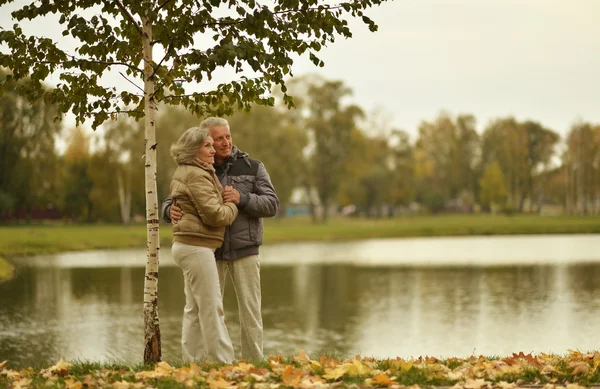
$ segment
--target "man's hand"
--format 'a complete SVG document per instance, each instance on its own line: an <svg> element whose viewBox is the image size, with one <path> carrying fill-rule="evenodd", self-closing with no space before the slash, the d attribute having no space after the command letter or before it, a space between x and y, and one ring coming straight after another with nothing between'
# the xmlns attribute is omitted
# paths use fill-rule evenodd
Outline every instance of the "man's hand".
<svg viewBox="0 0 600 389"><path fill-rule="evenodd" d="M176 225L181 219L183 215L181 211L181 208L179 208L176 202L176 200L174 200L169 212L169 215L171 219L173 225Z"/></svg>
<svg viewBox="0 0 600 389"><path fill-rule="evenodd" d="M230 186L225 186L223 192L222 196L224 202L231 202L237 205L240 203L240 192L237 190Z"/></svg>

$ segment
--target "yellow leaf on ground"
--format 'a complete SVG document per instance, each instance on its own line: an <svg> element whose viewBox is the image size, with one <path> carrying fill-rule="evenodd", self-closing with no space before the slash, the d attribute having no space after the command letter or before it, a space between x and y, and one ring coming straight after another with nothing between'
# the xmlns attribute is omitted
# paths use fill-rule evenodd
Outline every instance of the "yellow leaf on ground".
<svg viewBox="0 0 600 389"><path fill-rule="evenodd" d="M162 361L157 363L157 367L156 365L155 371L160 374L165 376L171 374L175 369L166 362Z"/></svg>
<svg viewBox="0 0 600 389"><path fill-rule="evenodd" d="M373 369L366 365L361 362L360 360L354 359L351 364L345 364L344 367L347 373L351 376L362 376L370 374L370 373Z"/></svg>
<svg viewBox="0 0 600 389"><path fill-rule="evenodd" d="M332 358L328 358L324 356L321 356L320 359L320 365L324 368L333 368L338 366L341 365L341 362L337 360Z"/></svg>
<svg viewBox="0 0 600 389"><path fill-rule="evenodd" d="M111 385L116 389L129 389L131 384L132 383L122 380L120 381L115 382Z"/></svg>
<svg viewBox="0 0 600 389"><path fill-rule="evenodd" d="M298 355L293 357L294 361L295 361L302 364L306 363L310 363L310 359L306 353L307 352L303 349L300 349Z"/></svg>
<svg viewBox="0 0 600 389"><path fill-rule="evenodd" d="M82 387L82 383L78 380L74 378L70 378L66 380L65 381L65 388L68 389L81 389Z"/></svg>
<svg viewBox="0 0 600 389"><path fill-rule="evenodd" d="M486 384L485 380L481 378L481 379L467 379L464 385L464 388L469 389L479 389L485 386L486 386Z"/></svg>
<svg viewBox="0 0 600 389"><path fill-rule="evenodd" d="M594 355L593 360L593 369L595 372L600 364L600 352L596 352Z"/></svg>
<svg viewBox="0 0 600 389"><path fill-rule="evenodd" d="M3 370L2 370L1 374L6 376L8 379L12 380L16 380L20 379L21 375L18 371L5 369Z"/></svg>
<svg viewBox="0 0 600 389"><path fill-rule="evenodd" d="M388 375L384 373L379 374L372 377L375 383L379 385L389 386L395 384L396 384L396 382L390 379Z"/></svg>
<svg viewBox="0 0 600 389"><path fill-rule="evenodd" d="M60 359L56 364L48 369L50 372L59 374L63 375L67 375L68 371L72 366L72 364Z"/></svg>
<svg viewBox="0 0 600 389"><path fill-rule="evenodd" d="M413 366L414 364L414 360L410 360L406 361L403 359L396 359L398 360L391 361L393 365L400 369L400 370L405 372L410 370Z"/></svg>
<svg viewBox="0 0 600 389"><path fill-rule="evenodd" d="M510 383L503 381L501 381L496 385L502 389L513 389L517 386L516 385L515 383Z"/></svg>
<svg viewBox="0 0 600 389"><path fill-rule="evenodd" d="M218 389L227 388L233 386L234 386L234 382L230 382L225 380L221 378L220 378L216 380L212 379L208 379L207 382L209 385L211 389Z"/></svg>
<svg viewBox="0 0 600 389"><path fill-rule="evenodd" d="M251 373L246 376L247 379L252 379L257 382L264 382L265 380L265 379L264 375L260 375L253 373Z"/></svg>
<svg viewBox="0 0 600 389"><path fill-rule="evenodd" d="M234 366L234 370L236 370L242 372L247 372L252 369L254 369L254 365L245 363L241 362L243 363L240 363L236 366Z"/></svg>
<svg viewBox="0 0 600 389"><path fill-rule="evenodd" d="M28 378L22 378L18 380L13 382L11 387L14 389L23 389L28 388L32 380Z"/></svg>
<svg viewBox="0 0 600 389"><path fill-rule="evenodd" d="M585 362L573 362L568 365L569 370L570 369L574 369L573 370L572 374L575 375L587 374L588 373L590 368L588 364Z"/></svg>
<svg viewBox="0 0 600 389"><path fill-rule="evenodd" d="M325 368L325 373L322 377L328 380L337 380L343 376L346 372L346 370L342 367L338 367L334 368Z"/></svg>
<svg viewBox="0 0 600 389"><path fill-rule="evenodd" d="M295 387L298 386L301 380L303 374L302 370L292 368L294 367L290 365L281 373L282 382L287 386L291 386Z"/></svg>

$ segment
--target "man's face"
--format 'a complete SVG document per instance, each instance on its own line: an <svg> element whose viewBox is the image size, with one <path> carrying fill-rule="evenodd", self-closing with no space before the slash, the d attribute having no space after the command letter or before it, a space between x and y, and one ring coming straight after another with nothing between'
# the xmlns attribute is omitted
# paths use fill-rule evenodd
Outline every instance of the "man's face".
<svg viewBox="0 0 600 389"><path fill-rule="evenodd" d="M217 126L210 128L210 134L214 141L215 156L215 160L217 163L221 163L228 157L229 157L232 151L232 140L231 135L229 129L225 126Z"/></svg>

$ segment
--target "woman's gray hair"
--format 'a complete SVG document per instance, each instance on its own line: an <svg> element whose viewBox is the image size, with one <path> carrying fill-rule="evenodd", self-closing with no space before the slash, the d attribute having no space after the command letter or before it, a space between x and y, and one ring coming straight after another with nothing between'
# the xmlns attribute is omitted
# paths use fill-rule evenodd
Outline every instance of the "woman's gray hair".
<svg viewBox="0 0 600 389"><path fill-rule="evenodd" d="M205 129L209 130L214 127L224 126L228 129L230 129L228 121L225 119L217 117L208 117L200 123L199 127Z"/></svg>
<svg viewBox="0 0 600 389"><path fill-rule="evenodd" d="M194 161L196 157L198 149L202 146L207 136L209 136L209 131L207 128L193 127L186 130L176 142L170 147L170 153L178 165L184 164L188 164Z"/></svg>

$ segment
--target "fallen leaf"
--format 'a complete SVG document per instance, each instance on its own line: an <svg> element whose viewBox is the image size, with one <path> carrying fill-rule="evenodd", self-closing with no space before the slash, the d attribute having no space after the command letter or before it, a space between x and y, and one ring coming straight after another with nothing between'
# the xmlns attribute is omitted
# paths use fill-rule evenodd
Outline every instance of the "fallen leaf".
<svg viewBox="0 0 600 389"><path fill-rule="evenodd" d="M282 382L287 386L291 386L294 387L298 386L301 380L303 374L302 370L294 369L292 365L288 365L281 375Z"/></svg>
<svg viewBox="0 0 600 389"><path fill-rule="evenodd" d="M384 373L380 373L380 374L373 376L373 381L379 385L389 386L395 384L396 384L396 382L390 379L388 375Z"/></svg>
<svg viewBox="0 0 600 389"><path fill-rule="evenodd" d="M93 387L97 386L97 384L96 380L93 379L91 375L86 375L84 380L83 380L82 384L88 386Z"/></svg>
<svg viewBox="0 0 600 389"><path fill-rule="evenodd" d="M574 369L573 370L572 374L575 375L587 374L588 373L590 368L588 364L585 362L573 362L568 365L569 370L570 369Z"/></svg>
<svg viewBox="0 0 600 389"><path fill-rule="evenodd" d="M370 374L370 373L373 369L362 363L360 360L354 359L352 362L352 364L348 364L344 365L344 367L347 373L351 376L362 376Z"/></svg>
<svg viewBox="0 0 600 389"><path fill-rule="evenodd" d="M74 378L70 378L65 380L65 388L68 389L81 389L82 387L82 383L78 380Z"/></svg>
<svg viewBox="0 0 600 389"><path fill-rule="evenodd" d="M22 378L18 380L13 382L11 387L14 389L23 389L28 388L32 380L28 378Z"/></svg>
<svg viewBox="0 0 600 389"><path fill-rule="evenodd" d="M504 389L513 389L517 386L516 385L515 383L509 383L504 381L500 381L497 385L499 388Z"/></svg>
<svg viewBox="0 0 600 389"><path fill-rule="evenodd" d="M346 372L346 370L342 367L337 367L333 368L325 368L325 374L321 376L326 379L329 380L333 380L335 381L342 377Z"/></svg>
<svg viewBox="0 0 600 389"><path fill-rule="evenodd" d="M596 371L598 367L600 364L600 352L596 352L594 355L593 360L593 371Z"/></svg>
<svg viewBox="0 0 600 389"><path fill-rule="evenodd" d="M486 381L484 379L480 378L480 379L467 379L464 385L464 388L469 389L479 389L486 385Z"/></svg>
<svg viewBox="0 0 600 389"><path fill-rule="evenodd" d="M396 362L393 364L400 368L400 370L406 372L410 370L413 366L415 361L411 359L412 360L405 361L404 359L400 359L393 362Z"/></svg>
<svg viewBox="0 0 600 389"><path fill-rule="evenodd" d="M129 389L131 383L123 380L115 382L111 385L116 389Z"/></svg>
<svg viewBox="0 0 600 389"><path fill-rule="evenodd" d="M68 370L72 367L72 364L60 359L57 363L48 369L49 372L54 373L59 375L63 375L63 376L68 374Z"/></svg>
<svg viewBox="0 0 600 389"><path fill-rule="evenodd" d="M446 375L449 380L459 380L464 376L463 372L459 371L452 371L448 373Z"/></svg>
<svg viewBox="0 0 600 389"><path fill-rule="evenodd" d="M298 355L293 357L293 360L299 363L303 364L310 363L310 359L306 353L307 352L303 349L300 349Z"/></svg>
<svg viewBox="0 0 600 389"><path fill-rule="evenodd" d="M161 361L162 362L158 362L156 367L155 370L158 374L165 376L170 375L175 369L168 364L167 362Z"/></svg>
<svg viewBox="0 0 600 389"><path fill-rule="evenodd" d="M208 379L207 382L209 385L211 389L216 389L227 388L231 386L234 386L234 382L230 382L225 380L221 378L220 378L216 380L212 379Z"/></svg>

